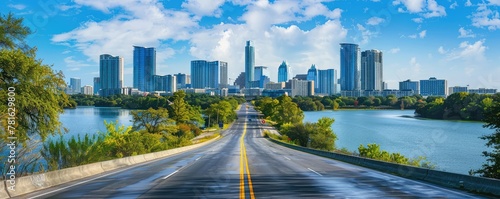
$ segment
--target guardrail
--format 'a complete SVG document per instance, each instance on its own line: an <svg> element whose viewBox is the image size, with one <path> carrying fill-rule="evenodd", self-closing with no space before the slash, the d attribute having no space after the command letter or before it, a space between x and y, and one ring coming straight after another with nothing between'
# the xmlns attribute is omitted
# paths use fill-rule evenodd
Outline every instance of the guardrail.
<svg viewBox="0 0 500 199"><path fill-rule="evenodd" d="M16 190L14 191L6 189L5 184L8 181L1 181L0 190L0 198L7 198L14 197L29 193L54 186L102 173L116 169L152 160L169 156L204 146L220 138L219 136L211 140L196 144L183 147L177 148L151 153L127 157L117 159L94 163L49 172L27 176L21 177L16 180Z"/></svg>
<svg viewBox="0 0 500 199"><path fill-rule="evenodd" d="M471 192L495 195L496 196L500 196L500 180L466 175L434 170L430 169L416 167L381 161L366 158L331 152L318 150L294 145L286 143L270 138L268 139L273 142L283 146L304 152L341 161L344 162L372 169L400 176L407 178L419 180L447 187L459 189Z"/></svg>

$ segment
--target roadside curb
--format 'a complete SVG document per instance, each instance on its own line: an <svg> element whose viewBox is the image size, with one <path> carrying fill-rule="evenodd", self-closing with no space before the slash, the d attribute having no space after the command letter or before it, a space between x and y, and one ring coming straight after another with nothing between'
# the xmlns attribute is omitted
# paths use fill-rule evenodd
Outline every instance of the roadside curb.
<svg viewBox="0 0 500 199"><path fill-rule="evenodd" d="M438 185L476 193L489 194L496 196L500 196L500 180L496 179L465 175L423 168L404 165L376 160L332 152L318 150L289 144L272 138L267 138L272 142L285 147L304 152L356 165L399 176L406 178L418 180Z"/></svg>
<svg viewBox="0 0 500 199"><path fill-rule="evenodd" d="M127 157L111 160L83 165L44 173L21 177L16 180L16 191L8 191L5 186L6 181L2 181L0 188L0 198L6 198L15 197L54 186L66 183L72 181L107 172L113 170L149 161L174 155L204 146L219 140L222 136L218 136L210 140L204 142L182 147L151 153Z"/></svg>

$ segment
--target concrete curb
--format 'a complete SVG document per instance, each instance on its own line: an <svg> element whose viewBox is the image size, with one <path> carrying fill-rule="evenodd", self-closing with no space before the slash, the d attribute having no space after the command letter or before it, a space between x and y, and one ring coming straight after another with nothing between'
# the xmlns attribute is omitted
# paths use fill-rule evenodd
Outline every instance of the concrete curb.
<svg viewBox="0 0 500 199"><path fill-rule="evenodd" d="M500 196L500 180L496 179L465 175L429 169L398 164L370 159L331 152L324 151L293 145L269 138L269 140L279 145L300 151L345 162L356 165L408 178L424 181L430 183L471 192Z"/></svg>
<svg viewBox="0 0 500 199"><path fill-rule="evenodd" d="M9 196L7 192L7 188L5 186L6 181L2 181L0 184L0 198L9 198Z"/></svg>
<svg viewBox="0 0 500 199"><path fill-rule="evenodd" d="M16 191L8 191L5 186L5 181L1 181L0 190L0 198L5 198L14 197L22 195L68 182L103 173L120 168L160 158L166 157L183 152L207 145L219 139L221 137L219 136L205 142L178 148L146 154L133 156L111 160L100 162L69 168L44 173L21 177L16 180Z"/></svg>

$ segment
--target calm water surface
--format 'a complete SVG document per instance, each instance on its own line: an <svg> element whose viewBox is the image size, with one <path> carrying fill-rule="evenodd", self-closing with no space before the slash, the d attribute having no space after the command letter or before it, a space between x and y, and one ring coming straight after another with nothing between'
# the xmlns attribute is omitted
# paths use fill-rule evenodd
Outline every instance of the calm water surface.
<svg viewBox="0 0 500 199"><path fill-rule="evenodd" d="M360 144L376 143L380 145L382 149L391 152L399 152L408 157L426 156L429 160L437 165L440 170L466 174L471 169L479 169L485 160L481 155L483 151L488 149L484 146L485 141L477 138L482 135L491 134L494 130L482 128L482 123L476 122L444 121L412 118L413 110L344 110L338 111L305 112L305 122L314 122L323 117L333 117L335 121L332 128L338 137L336 144L338 148L346 148L351 151L356 150ZM99 131L105 131L104 121L117 121L121 125L132 125L130 111L118 108L79 107L75 109L67 109L60 117L61 122L69 131L65 137L79 134L83 135L87 133L93 134Z"/></svg>
<svg viewBox="0 0 500 199"><path fill-rule="evenodd" d="M408 157L426 156L428 160L437 165L437 169L457 173L467 174L470 169L479 169L486 159L481 156L483 150L488 150L485 146L485 141L479 138L482 135L493 133L493 130L482 127L483 123L477 122L449 121L422 119L413 118L414 110L343 110L337 111L305 112L305 122L314 122L323 117L333 117L335 121L332 128L338 137L336 144L338 148L346 148L351 151L356 150L362 144L376 143L380 145L382 149L391 152L399 152Z"/></svg>

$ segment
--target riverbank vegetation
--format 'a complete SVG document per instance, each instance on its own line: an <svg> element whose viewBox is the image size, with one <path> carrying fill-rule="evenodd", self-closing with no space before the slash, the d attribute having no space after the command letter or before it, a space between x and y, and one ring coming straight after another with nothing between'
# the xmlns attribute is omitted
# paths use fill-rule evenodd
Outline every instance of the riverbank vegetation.
<svg viewBox="0 0 500 199"><path fill-rule="evenodd" d="M423 157L409 158L399 153L391 153L380 149L379 144L368 144L366 147L361 145L356 152L350 152L345 149L336 149L335 144L337 137L331 127L335 120L331 118L324 117L313 123L309 122L303 123L304 114L299 106L300 100L293 99L287 96L282 96L275 99L267 97L260 98L254 101L255 108L263 114L266 119L271 120L274 125L282 135L273 134L268 131L264 132L266 137L270 137L284 142L300 146L305 147L328 151L333 151L345 154L359 156L384 161L407 165L429 168L435 168L435 166L429 162ZM298 98L305 101L313 101L313 98ZM311 105L317 102L306 102Z"/></svg>
<svg viewBox="0 0 500 199"><path fill-rule="evenodd" d="M495 103L500 102L500 94L498 93L494 95L484 94L480 94L461 92L457 92L459 93L454 93L446 98L438 97L428 97L425 102L418 105L415 111L415 113L422 117L436 119L461 120L467 120L480 121L484 119L484 113Z"/></svg>

